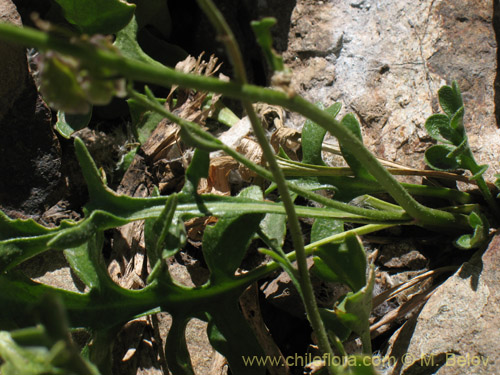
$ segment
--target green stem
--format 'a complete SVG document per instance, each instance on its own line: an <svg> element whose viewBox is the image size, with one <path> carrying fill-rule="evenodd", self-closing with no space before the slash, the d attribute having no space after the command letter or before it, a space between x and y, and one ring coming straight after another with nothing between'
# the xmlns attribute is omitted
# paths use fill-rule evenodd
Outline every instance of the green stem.
<svg viewBox="0 0 500 375"><path fill-rule="evenodd" d="M254 134L260 145L265 159L277 185L288 219L288 224L297 258L297 266L299 275L298 280L302 293L305 309L311 325L317 337L320 350L324 353L333 355L325 327L320 315L308 269L307 258L304 248L304 242L297 214L287 186L284 174L279 166L265 132L251 102L246 99L242 99L242 103L250 120ZM215 26L219 35L225 43L226 48L234 67L237 80L240 84L246 84L247 81L242 56L233 34L222 16L210 0L198 0L199 4ZM338 367L328 363L327 367L330 374L340 373Z"/></svg>
<svg viewBox="0 0 500 375"><path fill-rule="evenodd" d="M469 170L475 177L471 178L476 181L478 187L487 203L493 212L496 219L499 220L500 218L500 210L497 203L492 194L482 175L475 176L480 173L482 168L478 165L470 148L468 148L466 155L467 156L462 158L463 167Z"/></svg>
<svg viewBox="0 0 500 375"><path fill-rule="evenodd" d="M346 237L353 234L360 236L396 226L396 224L369 224L330 236L305 246L304 248L307 256L313 255L315 250L322 245L333 242L340 242L344 241ZM266 264L251 271L242 276L246 283L257 281L266 275L280 268L279 264L272 262ZM291 262L296 260L296 252L287 253L287 259Z"/></svg>
<svg viewBox="0 0 500 375"><path fill-rule="evenodd" d="M206 132L197 124L186 120L179 117L165 109L160 103L152 98L147 99L132 89L129 89L129 95L139 103L145 107L162 115L166 118L193 133L205 142L207 147L218 148L262 177L274 182L275 180L272 173L263 167L254 163L230 147L221 142L218 138ZM411 220L407 214L403 212L394 212L368 209L351 205L341 202L336 201L302 188L286 180L286 185L288 189L306 198L332 208L362 217L372 221L385 223L389 222L403 224L411 224Z"/></svg>
<svg viewBox="0 0 500 375"><path fill-rule="evenodd" d="M418 225L428 226L468 228L467 219L461 216L425 207L414 200L411 196L391 175L350 131L329 115L304 99L298 96L290 96L285 93L248 84L240 84L232 82L225 82L215 78L182 73L166 67L153 66L143 62L123 57L112 51L97 48L93 45L82 42L72 42L28 28L20 28L5 24L0 24L0 38L10 42L31 46L35 46L41 49L53 49L59 52L76 57L85 64L91 66L105 67L134 80L165 86L178 85L183 87L220 93L229 97L256 102L261 101L271 104L278 105L301 114L328 130L344 145L346 149L356 155L358 159L379 182L382 187L402 206L409 215L416 219Z"/></svg>

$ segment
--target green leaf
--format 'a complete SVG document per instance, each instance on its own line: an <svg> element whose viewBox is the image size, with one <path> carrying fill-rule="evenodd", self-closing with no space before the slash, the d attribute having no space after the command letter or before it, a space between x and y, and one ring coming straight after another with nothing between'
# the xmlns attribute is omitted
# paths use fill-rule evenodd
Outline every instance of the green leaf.
<svg viewBox="0 0 500 375"><path fill-rule="evenodd" d="M91 289L100 291L104 290L106 286L110 286L114 284L107 271L107 267L102 256L103 236L102 232L99 232L88 241L80 246L64 250L64 255L70 265L73 272L78 276L81 281Z"/></svg>
<svg viewBox="0 0 500 375"><path fill-rule="evenodd" d="M367 283L364 287L356 292L349 292L334 310L342 323L344 325L359 335L363 345L363 352L371 355L370 326L369 319L372 307L372 296L374 284L374 277L375 273L373 267L371 265Z"/></svg>
<svg viewBox="0 0 500 375"><path fill-rule="evenodd" d="M440 114L434 114L427 119L425 123L425 127L429 135L436 140L444 143L451 144L458 146L463 140L463 135L450 125L450 119L446 115Z"/></svg>
<svg viewBox="0 0 500 375"><path fill-rule="evenodd" d="M340 148L343 156L346 161L355 175L357 177L369 180L374 180L373 177L357 158L355 154L350 152L340 143ZM360 127L359 123L356 118L353 114L348 114L343 117L340 124L346 127L362 142L363 141Z"/></svg>
<svg viewBox="0 0 500 375"><path fill-rule="evenodd" d="M477 180L482 178L482 175L486 172L489 167L488 165L479 165L477 171L475 171L474 175L470 177L470 180Z"/></svg>
<svg viewBox="0 0 500 375"><path fill-rule="evenodd" d="M72 134L76 131L80 130L88 126L92 116L92 106L90 110L87 114L72 114L59 111L57 113L57 122L55 126L59 134L68 140Z"/></svg>
<svg viewBox="0 0 500 375"><path fill-rule="evenodd" d="M348 285L353 291L357 291L366 285L366 255L362 245L359 240L354 234L346 237L345 241L341 243L331 243L323 245L316 249L314 259L315 265L314 272L322 278L332 282L340 282ZM330 230L327 236L327 232L328 223L332 223L332 220L324 219L317 219L312 229L311 236L313 242L340 232ZM320 236L317 232L323 232Z"/></svg>
<svg viewBox="0 0 500 375"><path fill-rule="evenodd" d="M260 224L260 229L276 247L281 247L283 246L286 230L286 216L277 214L266 214L264 218Z"/></svg>
<svg viewBox="0 0 500 375"><path fill-rule="evenodd" d="M466 234L461 236L457 239L455 243L459 248L467 250L473 248L477 248L483 245L488 239L489 229L489 225L488 221L485 216L478 212L472 212L469 216L469 223L473 230L473 234Z"/></svg>
<svg viewBox="0 0 500 375"><path fill-rule="evenodd" d="M462 106L453 116L450 121L450 123L451 127L461 135L462 139L467 137L466 136L466 131L464 125L464 107Z"/></svg>
<svg viewBox="0 0 500 375"><path fill-rule="evenodd" d="M69 22L77 27L81 32L89 34L110 34L115 33L122 29L130 22L135 10L135 5L126 2L121 0L54 0L61 6L64 16Z"/></svg>
<svg viewBox="0 0 500 375"><path fill-rule="evenodd" d="M320 315L327 331L332 333L342 342L346 341L353 331L346 326L345 326L338 317L334 310L332 310L325 308L319 308Z"/></svg>
<svg viewBox="0 0 500 375"><path fill-rule="evenodd" d="M172 373L182 375L193 375L195 374L193 370L189 353L186 342L185 331L189 319L182 316L174 315L172 319L172 324L168 332L165 347L165 355L169 369Z"/></svg>
<svg viewBox="0 0 500 375"><path fill-rule="evenodd" d="M249 366L243 359L256 357L264 358L264 354L252 330L240 312L237 302L232 300L225 300L216 305L216 309L209 312L209 320L207 330L208 335L211 345L228 360L229 365L232 374L251 375L262 375L266 374L266 368L263 366Z"/></svg>
<svg viewBox="0 0 500 375"><path fill-rule="evenodd" d="M196 149L193 156L192 160L186 172L186 179L185 184L183 188L183 192L190 194L196 194L196 193L200 179L208 177L210 160L210 155L207 151L200 149Z"/></svg>
<svg viewBox="0 0 500 375"><path fill-rule="evenodd" d="M263 218L264 214L246 214L243 209L240 214L223 216L219 218L218 222L213 226L206 228L203 237L203 251L204 257L211 274L211 278L212 282L224 279L230 279L234 277L234 273L239 266L252 239L259 227L260 222ZM257 186L251 186L241 192L239 196L262 200L262 193Z"/></svg>
<svg viewBox="0 0 500 375"><path fill-rule="evenodd" d="M436 170L447 171L451 171L460 168L460 165L456 158L448 158L447 156L457 148L449 145L435 145L427 149L425 153L425 162L432 168Z"/></svg>
<svg viewBox="0 0 500 375"><path fill-rule="evenodd" d="M463 102L462 97L460 90L456 81L452 81L452 86L445 86L441 87L438 91L439 102L442 109L446 114L451 119L457 111L463 106Z"/></svg>
<svg viewBox="0 0 500 375"><path fill-rule="evenodd" d="M41 225L32 219L10 219L5 213L0 210L0 241L6 240L19 237L32 236L38 236L52 233L58 229L56 228L47 228Z"/></svg>
<svg viewBox="0 0 500 375"><path fill-rule="evenodd" d="M41 66L40 79L40 89L45 101L52 107L67 113L87 115L91 110L91 106L87 99L87 96L77 79L77 65L76 61L70 58L63 58L49 52L45 57Z"/></svg>
<svg viewBox="0 0 500 375"><path fill-rule="evenodd" d="M9 219L4 213L0 211L0 272L6 271L26 260L50 248L48 244L59 232L76 224L63 221L60 227L56 228L44 228L32 220Z"/></svg>
<svg viewBox="0 0 500 375"><path fill-rule="evenodd" d="M157 112L146 110L143 106L133 99L128 99L127 102L129 110L131 116L132 126L136 138L140 144L143 144L150 136L159 123L163 118L163 116Z"/></svg>
<svg viewBox="0 0 500 375"><path fill-rule="evenodd" d="M167 200L164 208L157 219L148 219L145 223L145 242L148 255L153 266L159 260L165 259L176 254L186 242L187 237L183 221L179 217L175 217L175 212L177 207L178 199L177 194L172 194Z"/></svg>
<svg viewBox="0 0 500 375"><path fill-rule="evenodd" d="M319 165L325 165L321 155L322 151L322 146L323 140L326 134L326 130L322 127L307 119L303 128L301 137L303 158L302 162L306 164ZM341 108L341 103L336 103L325 110L328 113L334 117L338 114Z"/></svg>
<svg viewBox="0 0 500 375"><path fill-rule="evenodd" d="M256 39L263 52L267 62L273 71L281 71L285 70L285 66L283 62L283 58L274 51L272 45L272 39L270 30L272 26L276 25L276 19L269 17L270 18L265 18L259 21L252 21L251 24L253 30L256 36Z"/></svg>
<svg viewBox="0 0 500 375"><path fill-rule="evenodd" d="M163 65L157 61L152 58L144 52L137 41L138 25L135 17L132 18L126 27L122 29L117 33L116 38L113 45L118 48L123 56L144 62L152 65L153 66L163 67Z"/></svg>

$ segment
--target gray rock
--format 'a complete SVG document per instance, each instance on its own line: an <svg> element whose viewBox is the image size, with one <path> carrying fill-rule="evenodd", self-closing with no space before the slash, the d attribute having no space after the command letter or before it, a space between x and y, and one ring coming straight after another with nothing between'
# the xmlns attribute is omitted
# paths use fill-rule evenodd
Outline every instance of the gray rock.
<svg viewBox="0 0 500 375"><path fill-rule="evenodd" d="M457 272L438 288L425 305L418 316L408 321L390 340L390 345L386 358L397 360L392 369L392 374L437 374L441 375L490 374L496 373L500 360L500 330L498 324L500 313L500 271L498 267L500 260L500 236L496 235L484 254L477 253L470 261L465 263Z"/></svg>
<svg viewBox="0 0 500 375"><path fill-rule="evenodd" d="M437 91L442 85L457 80L463 92L466 108L466 125L471 146L480 163L489 163L491 167L487 175L491 180L500 152L500 132L496 125L494 99L494 84L496 72L496 44L493 26L493 5L491 0L481 1L407 1L385 0L326 1L298 0L292 16L288 47L284 55L287 64L292 68L294 89L309 100L327 105L340 100L344 106L343 113L354 112L361 121L365 142L378 156L414 167L424 167L423 153L432 143L424 128L425 118L438 111ZM288 123L300 128L304 119L292 114Z"/></svg>

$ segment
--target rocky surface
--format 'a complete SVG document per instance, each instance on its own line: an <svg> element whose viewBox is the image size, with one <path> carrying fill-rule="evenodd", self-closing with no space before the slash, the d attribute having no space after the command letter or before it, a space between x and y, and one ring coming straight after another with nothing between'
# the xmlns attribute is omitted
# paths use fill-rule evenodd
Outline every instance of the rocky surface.
<svg viewBox="0 0 500 375"><path fill-rule="evenodd" d="M458 271L436 290L417 317L408 321L392 338L387 356L400 359L391 371L395 374L438 374L442 375L489 374L495 373L500 363L498 317L500 313L500 271L497 266L500 261L500 236L496 235L482 256L479 252L468 262L464 263Z"/></svg>
<svg viewBox="0 0 500 375"><path fill-rule="evenodd" d="M61 151L59 142L54 134L51 123L51 112L38 94L33 80L29 72L25 48L0 42L0 117L0 127L2 134L0 141L0 207L12 216L33 216L37 217L54 204L60 199L59 195L61 171ZM0 22L9 22L17 25L21 25L21 20L11 0L0 0Z"/></svg>
<svg viewBox="0 0 500 375"><path fill-rule="evenodd" d="M344 106L343 113L354 112L360 120L366 144L380 157L399 162L414 167L424 167L423 152L432 144L424 129L425 118L438 111L437 91L442 85L457 80L463 92L466 108L466 124L472 149L481 163L489 163L491 167L488 176L492 177L500 152L500 132L496 124L494 100L494 83L496 75L496 44L493 26L493 1L445 1L427 0L412 2L389 0L381 2L369 0L331 1L300 0L293 11L287 50L284 54L287 64L293 69L294 88L309 100L327 105L340 100ZM301 127L303 119L292 115L289 122Z"/></svg>

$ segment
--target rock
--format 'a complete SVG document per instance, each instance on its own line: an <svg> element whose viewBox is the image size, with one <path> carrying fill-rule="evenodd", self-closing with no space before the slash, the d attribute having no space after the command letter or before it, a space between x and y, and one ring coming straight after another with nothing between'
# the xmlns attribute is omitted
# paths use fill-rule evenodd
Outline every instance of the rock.
<svg viewBox="0 0 500 375"><path fill-rule="evenodd" d="M372 0L334 1L298 0L292 16L287 49L284 53L286 62L293 72L293 88L312 102L322 102L326 106L338 101L344 105L343 113L354 112L361 122L365 143L377 156L419 168L424 166L423 153L432 143L424 128L425 118L438 111L437 90L444 84L457 80L464 96L469 141L479 163L489 163L491 167L486 176L491 179L500 153L500 133L495 120L494 85L496 73L496 43L493 25L493 1L444 1L426 0L414 2L404 2L393 0L378 2ZM300 127L304 121L301 117L291 114L288 126Z"/></svg>
<svg viewBox="0 0 500 375"><path fill-rule="evenodd" d="M7 112L12 106L14 102L19 96L25 86L25 82L28 72L28 67L26 61L26 55L23 47L2 42L0 42L0 67L0 122ZM22 26L21 18L14 4L9 0L0 0L0 23L10 23L18 26Z"/></svg>
<svg viewBox="0 0 500 375"><path fill-rule="evenodd" d="M60 199L61 153L59 142L54 134L51 123L51 112L37 93L36 87L28 69L27 59L24 48L0 42L0 111L0 128L2 132L0 139L0 153L2 157L0 163L0 208L12 216L33 216L37 217L54 204ZM0 21L21 25L20 17L11 1L7 0L0 0Z"/></svg>
<svg viewBox="0 0 500 375"><path fill-rule="evenodd" d="M380 254L377 259L378 263L389 269L399 269L420 270L427 269L429 260L418 247L416 243L410 239L391 243L381 247Z"/></svg>
<svg viewBox="0 0 500 375"><path fill-rule="evenodd" d="M468 262L464 263L460 269L437 289L425 305L418 316L406 322L391 339L386 358L399 359L392 369L392 374L451 374L455 375L496 373L500 359L499 345L500 341L500 331L498 327L498 317L500 313L500 271L498 267L500 260L500 236L496 235L484 254L477 254Z"/></svg>

